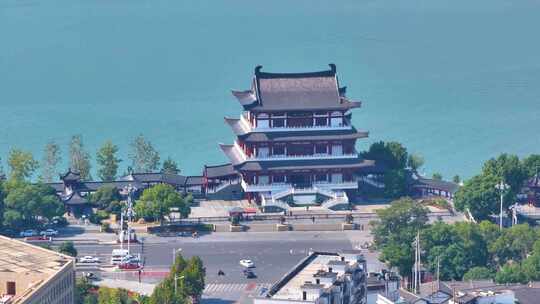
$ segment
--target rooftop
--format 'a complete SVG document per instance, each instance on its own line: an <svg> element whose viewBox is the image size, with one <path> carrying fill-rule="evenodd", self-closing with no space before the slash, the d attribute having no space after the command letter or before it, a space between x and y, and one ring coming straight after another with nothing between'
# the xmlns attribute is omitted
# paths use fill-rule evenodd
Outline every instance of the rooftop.
<svg viewBox="0 0 540 304"><path fill-rule="evenodd" d="M20 241L1 236L0 237L0 273L7 272L41 274L45 276L54 274L67 263L73 259L71 257L49 250Z"/></svg>
<svg viewBox="0 0 540 304"><path fill-rule="evenodd" d="M310 110L319 110L326 109L345 110L360 106L359 102L350 101L343 96L345 90L339 88L335 64L330 64L330 70L314 72L298 73L274 73L262 72L262 66L257 66L255 69L254 83L251 90L241 91L233 91L233 95L237 98L240 104L247 110L257 111Z"/></svg>
<svg viewBox="0 0 540 304"><path fill-rule="evenodd" d="M72 265L73 258L65 255L20 241L2 236L0 236L0 282L3 279L14 280L18 286L29 286L24 290L17 290L17 294L15 298L15 304L23 297L27 297L53 277L65 267L69 267L68 264Z"/></svg>

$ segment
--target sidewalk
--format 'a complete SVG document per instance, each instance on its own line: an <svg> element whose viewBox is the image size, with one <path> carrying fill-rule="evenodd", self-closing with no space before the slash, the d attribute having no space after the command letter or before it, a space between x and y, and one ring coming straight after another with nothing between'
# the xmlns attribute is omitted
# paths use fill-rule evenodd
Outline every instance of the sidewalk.
<svg viewBox="0 0 540 304"><path fill-rule="evenodd" d="M121 288L138 293L143 295L147 295L147 296L151 295L156 285L157 284L141 283L137 282L139 281L135 281L121 280L104 278L103 280L93 282L97 285L101 286L113 288Z"/></svg>

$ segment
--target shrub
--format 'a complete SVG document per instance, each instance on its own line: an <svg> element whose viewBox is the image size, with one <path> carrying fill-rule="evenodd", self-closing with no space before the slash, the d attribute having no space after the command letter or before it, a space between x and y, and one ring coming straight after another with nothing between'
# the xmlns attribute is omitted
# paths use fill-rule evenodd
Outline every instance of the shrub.
<svg viewBox="0 0 540 304"><path fill-rule="evenodd" d="M108 233L111 232L110 224L107 222L102 222L101 225L101 231L104 232Z"/></svg>

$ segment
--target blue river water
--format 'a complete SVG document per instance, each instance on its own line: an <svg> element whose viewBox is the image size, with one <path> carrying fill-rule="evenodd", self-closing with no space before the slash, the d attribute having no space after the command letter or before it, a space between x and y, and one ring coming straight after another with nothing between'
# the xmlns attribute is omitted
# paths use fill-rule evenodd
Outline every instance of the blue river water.
<svg viewBox="0 0 540 304"><path fill-rule="evenodd" d="M540 151L540 2L531 0L419 0L401 1L379 0L272 0L0 0L0 153L4 166L9 149L16 147L32 151L39 160L46 141L53 139L63 146L65 163L69 137L81 133L91 155L107 139L119 145L123 171L127 167L129 143L139 133L151 140L162 156L176 159L186 174L200 174L203 164L215 164L227 161L216 144L233 142L233 134L223 123L223 116L237 116L241 109L230 93L231 89L248 89L254 66L261 64L266 71L286 72L324 70L328 63L336 63L341 84L348 86L348 96L363 101L363 107L353 112L353 122L358 129L370 131L370 139L358 142L359 151L378 140L395 140L403 143L411 151L425 156L425 173L439 172L448 178L456 174L469 177L479 171L483 161L502 152L516 153L521 156Z"/></svg>

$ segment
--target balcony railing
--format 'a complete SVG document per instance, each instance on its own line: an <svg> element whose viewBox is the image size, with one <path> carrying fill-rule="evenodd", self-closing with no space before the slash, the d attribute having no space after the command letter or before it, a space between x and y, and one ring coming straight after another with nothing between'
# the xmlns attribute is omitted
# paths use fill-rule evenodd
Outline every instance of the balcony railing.
<svg viewBox="0 0 540 304"><path fill-rule="evenodd" d="M319 126L315 125L298 126L270 127L253 127L250 122L246 119L244 115L241 115L241 121L243 124L243 129L248 130L260 132L272 132L293 131L316 130L350 130L352 127L350 121L346 119L346 123L340 124L336 126L328 125Z"/></svg>
<svg viewBox="0 0 540 304"><path fill-rule="evenodd" d="M357 158L358 154L354 153L334 155L335 154L327 154L317 153L319 154L305 155L276 155L260 156L256 156L246 157L246 160L251 161L264 161L285 160L297 160L320 159L342 159Z"/></svg>
<svg viewBox="0 0 540 304"><path fill-rule="evenodd" d="M328 190L335 190L354 189L358 189L358 183L353 181L347 182L315 182L308 184L277 183L259 184L248 184L243 179L241 183L243 188L247 192L271 192L275 194L280 192L287 191L294 189L295 194L296 193L313 191L313 189Z"/></svg>

